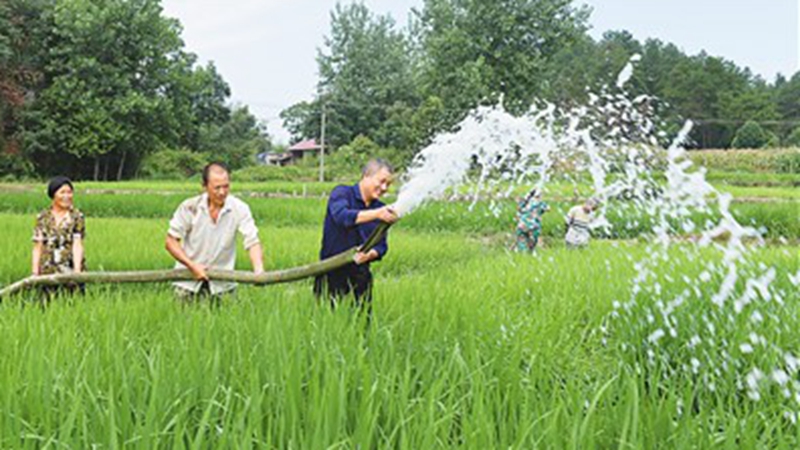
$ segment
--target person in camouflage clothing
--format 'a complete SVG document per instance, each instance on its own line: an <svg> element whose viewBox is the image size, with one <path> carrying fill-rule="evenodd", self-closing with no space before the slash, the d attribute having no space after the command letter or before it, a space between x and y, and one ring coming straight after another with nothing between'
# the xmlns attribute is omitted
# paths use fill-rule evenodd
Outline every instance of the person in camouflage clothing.
<svg viewBox="0 0 800 450"><path fill-rule="evenodd" d="M515 232L516 236L515 250L522 252L534 252L538 244L540 235L542 230L542 216L550 209L548 204L542 200L541 190L533 189L527 196L518 203L517 208L517 224Z"/></svg>
<svg viewBox="0 0 800 450"><path fill-rule="evenodd" d="M48 185L48 195L52 200L51 206L43 211L37 216L33 236L32 275L44 275L82 272L86 267L84 253L85 219L83 214L73 206L73 187L71 181L65 177L54 177ZM66 290L73 291L77 288L82 290L82 286L68 286Z"/></svg>

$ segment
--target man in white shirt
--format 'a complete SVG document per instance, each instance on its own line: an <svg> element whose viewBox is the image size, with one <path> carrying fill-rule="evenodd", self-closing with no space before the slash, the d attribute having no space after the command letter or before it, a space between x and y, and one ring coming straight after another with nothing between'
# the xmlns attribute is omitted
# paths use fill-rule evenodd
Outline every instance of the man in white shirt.
<svg viewBox="0 0 800 450"><path fill-rule="evenodd" d="M236 255L236 231L244 236L244 247L248 251L254 273L263 273L262 247L258 235L258 231L248 205L230 193L230 176L227 167L220 163L210 163L203 169L203 194L184 201L178 208L171 219L166 240L166 249L176 260L176 268L189 268L197 281L176 282L176 295L181 298L190 298L210 295L215 297L234 290L237 285L229 282L210 281L206 272L210 269L234 270Z"/></svg>
<svg viewBox="0 0 800 450"><path fill-rule="evenodd" d="M576 206L570 209L566 217L567 229L565 240L568 248L582 248L588 246L591 236L591 227L594 220L594 212L599 206L599 200L595 198L590 198L582 205Z"/></svg>

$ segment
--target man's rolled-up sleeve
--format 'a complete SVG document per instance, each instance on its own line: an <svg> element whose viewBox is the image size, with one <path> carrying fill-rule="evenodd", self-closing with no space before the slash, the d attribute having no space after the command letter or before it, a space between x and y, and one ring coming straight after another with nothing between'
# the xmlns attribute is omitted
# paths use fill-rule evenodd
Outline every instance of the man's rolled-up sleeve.
<svg viewBox="0 0 800 450"><path fill-rule="evenodd" d="M178 207L169 223L168 234L176 239L183 240L185 239L191 226L191 215L187 205L184 203Z"/></svg>
<svg viewBox="0 0 800 450"><path fill-rule="evenodd" d="M239 223L238 230L243 235L243 243L246 250L251 248L253 246L260 243L260 240L258 234L258 230L250 209L247 205L244 205L242 212L242 216Z"/></svg>
<svg viewBox="0 0 800 450"><path fill-rule="evenodd" d="M345 227L351 227L355 226L359 210L349 208L349 203L346 194L346 188L336 188L331 194L329 201L329 210L333 221L338 225Z"/></svg>

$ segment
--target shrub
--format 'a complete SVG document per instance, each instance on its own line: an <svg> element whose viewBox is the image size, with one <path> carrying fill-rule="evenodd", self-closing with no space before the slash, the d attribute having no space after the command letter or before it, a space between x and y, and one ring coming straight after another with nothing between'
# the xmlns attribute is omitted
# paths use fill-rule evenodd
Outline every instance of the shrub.
<svg viewBox="0 0 800 450"><path fill-rule="evenodd" d="M394 165L398 155L394 149L381 147L369 138L360 134L348 144L335 149L329 156L326 151L325 162L325 181L353 182L359 179L362 167L372 157L382 158ZM318 179L319 158L315 155L296 162L297 166L314 171L315 175L314 179Z"/></svg>
<svg viewBox="0 0 800 450"><path fill-rule="evenodd" d="M780 173L800 174L800 149L795 149L793 150L785 151L776 156L775 163L776 171Z"/></svg>
<svg viewBox="0 0 800 450"><path fill-rule="evenodd" d="M14 181L22 179L26 179L32 176L34 172L33 165L27 159L20 155L4 153L0 153L0 174L4 181Z"/></svg>
<svg viewBox="0 0 800 450"><path fill-rule="evenodd" d="M233 177L236 181L260 182L273 181L311 181L315 180L316 173L310 168L295 166L284 166L286 167L261 165L262 166L251 166L234 172Z"/></svg>
<svg viewBox="0 0 800 450"><path fill-rule="evenodd" d="M770 131L766 131L767 137L767 142L765 146L767 148L773 149L781 147L781 143L780 139L777 134Z"/></svg>
<svg viewBox="0 0 800 450"><path fill-rule="evenodd" d="M369 138L360 134L348 144L338 149L333 156L333 161L342 167L346 168L358 174L370 158L381 158L389 162L396 167L399 162L400 157L397 151L392 148L385 148L380 146Z"/></svg>
<svg viewBox="0 0 800 450"><path fill-rule="evenodd" d="M784 142L787 147L800 147L800 126L791 132Z"/></svg>
<svg viewBox="0 0 800 450"><path fill-rule="evenodd" d="M331 159L338 164L353 168L354 170L358 170L372 157L381 157L382 150L379 145L374 142L369 138L360 134L348 144L339 148Z"/></svg>
<svg viewBox="0 0 800 450"><path fill-rule="evenodd" d="M732 148L748 148L757 149L766 147L768 145L770 137L766 131L757 123L753 121L748 121L741 127L737 131L731 144Z"/></svg>
<svg viewBox="0 0 800 450"><path fill-rule="evenodd" d="M209 161L208 155L201 153L193 152L185 148L183 149L167 149L158 151L147 156L142 163L141 172L142 177L154 179L182 179L194 176L201 172L203 168Z"/></svg>
<svg viewBox="0 0 800 450"><path fill-rule="evenodd" d="M0 173L5 181L11 181L21 179L25 179L31 177L34 173L34 169L33 165L21 152L19 146L15 140L11 140L6 142L2 141L2 137L0 137Z"/></svg>

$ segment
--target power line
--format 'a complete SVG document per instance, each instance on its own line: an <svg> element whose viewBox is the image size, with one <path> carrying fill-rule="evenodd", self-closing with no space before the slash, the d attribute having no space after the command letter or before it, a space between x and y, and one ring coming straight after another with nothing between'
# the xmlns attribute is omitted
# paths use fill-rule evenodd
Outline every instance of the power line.
<svg viewBox="0 0 800 450"><path fill-rule="evenodd" d="M694 123L703 124L737 125L743 124L749 122L754 122L763 125L800 125L800 120L750 120L718 119L691 119Z"/></svg>
<svg viewBox="0 0 800 450"><path fill-rule="evenodd" d="M765 120L743 119L709 118L696 119L690 117L689 119L696 124L701 125L742 125L748 122L754 122L760 125L769 126L800 126L800 119L796 120ZM350 108L354 109L373 108L386 112L396 107L400 107L404 106L412 110L419 110L422 105L411 105L407 103L394 103L390 105L379 103L363 103L359 104L345 101L338 100L336 101L324 101L319 104L324 104L328 111L336 113L336 108ZM294 105L283 106L272 103L250 102L247 105L285 110ZM437 109L442 112L451 112L464 113L468 111L462 108L447 107L443 106ZM262 120L283 120L279 115L262 118ZM310 106L318 106L311 109L320 109L319 105L312 105L316 99L306 103Z"/></svg>

